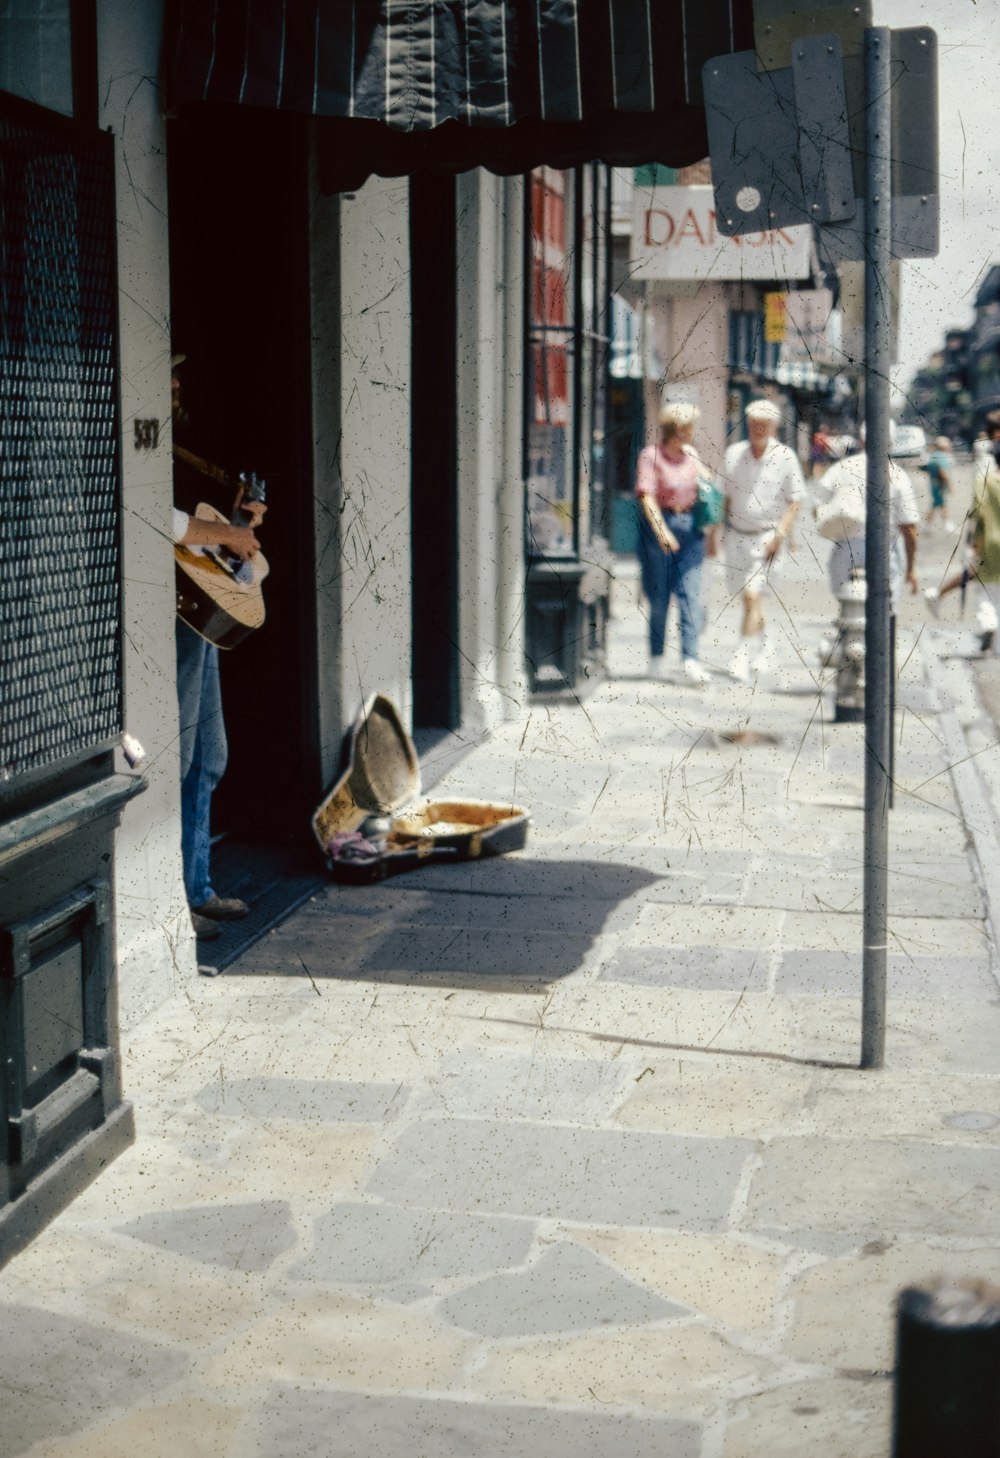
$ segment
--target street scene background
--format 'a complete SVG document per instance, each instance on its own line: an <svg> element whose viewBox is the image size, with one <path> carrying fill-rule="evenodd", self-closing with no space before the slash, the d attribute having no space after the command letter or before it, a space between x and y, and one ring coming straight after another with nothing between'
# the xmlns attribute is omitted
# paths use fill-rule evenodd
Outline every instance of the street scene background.
<svg viewBox="0 0 1000 1458"><path fill-rule="evenodd" d="M6 1396L0 1451L42 1458L148 1454L536 1454L756 1458L763 1453L874 1458L887 1452L896 1292L938 1273L1000 1278L996 1181L1000 1012L982 857L996 849L991 780L958 784L951 768L997 741L974 691L976 635L953 598L935 622L919 596L901 604L886 1069L859 1074L862 725L834 724L817 648L836 611L823 572L827 550L804 512L773 619L781 631L774 671L743 687L718 672L704 691L675 675L646 679L645 620L632 561L615 571L607 679L583 702L532 706L475 750L437 788L527 803L534 817L527 850L491 863L434 867L377 887L329 886L216 979L201 978L127 1036L124 1052L142 1117L139 1142L4 1272L0 1327L28 1360L32 1380ZM726 661L736 640L738 610L712 582L705 661ZM926 585L945 575L960 537L923 536L918 567ZM972 464L957 468L956 498L970 494Z"/></svg>

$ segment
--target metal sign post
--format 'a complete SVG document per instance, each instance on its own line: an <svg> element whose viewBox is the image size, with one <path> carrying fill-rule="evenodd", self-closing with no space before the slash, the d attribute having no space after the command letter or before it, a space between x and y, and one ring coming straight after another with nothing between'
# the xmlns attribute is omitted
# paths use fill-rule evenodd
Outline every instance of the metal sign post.
<svg viewBox="0 0 1000 1458"><path fill-rule="evenodd" d="M865 30L864 45L866 115L865 308L866 561L864 847L863 920L862 1068L881 1068L885 1051L888 890L888 842L891 667L890 663L889 496L891 309L889 290L891 251L891 31L886 27L872 27Z"/></svg>
<svg viewBox="0 0 1000 1458"><path fill-rule="evenodd" d="M882 1067L885 1046L888 889L888 814L891 802L892 684L889 571L890 534L889 449L892 324L890 260L933 256L938 252L937 36L926 26L896 30L871 26L871 0L756 0L754 50L708 60L702 73L719 234L733 237L811 223L825 263L865 260L866 525L865 734L862 1068Z"/></svg>

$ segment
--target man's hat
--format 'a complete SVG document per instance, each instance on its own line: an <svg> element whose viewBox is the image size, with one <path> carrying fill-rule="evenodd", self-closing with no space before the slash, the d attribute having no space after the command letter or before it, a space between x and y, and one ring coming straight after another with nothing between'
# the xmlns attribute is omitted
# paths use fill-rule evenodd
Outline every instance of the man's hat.
<svg viewBox="0 0 1000 1458"><path fill-rule="evenodd" d="M759 399L750 402L745 409L745 415L747 419L759 419L775 422L782 420L782 413L776 404L770 400L764 399Z"/></svg>

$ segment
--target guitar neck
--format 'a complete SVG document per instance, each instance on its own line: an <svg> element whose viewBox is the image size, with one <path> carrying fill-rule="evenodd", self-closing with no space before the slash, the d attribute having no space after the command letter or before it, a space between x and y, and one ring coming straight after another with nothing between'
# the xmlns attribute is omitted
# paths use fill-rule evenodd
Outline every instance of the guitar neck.
<svg viewBox="0 0 1000 1458"><path fill-rule="evenodd" d="M265 503L266 483L262 480L258 481L256 475L252 473L249 479L235 479L224 470L206 459L198 456L184 447L174 443L172 449L174 457L216 483L231 489L236 493L235 502L231 517L231 524L237 525L241 508L246 503Z"/></svg>

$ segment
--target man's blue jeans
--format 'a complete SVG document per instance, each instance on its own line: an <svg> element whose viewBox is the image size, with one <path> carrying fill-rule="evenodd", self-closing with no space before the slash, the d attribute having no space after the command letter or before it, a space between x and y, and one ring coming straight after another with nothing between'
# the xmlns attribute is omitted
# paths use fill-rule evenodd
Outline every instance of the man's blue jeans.
<svg viewBox="0 0 1000 1458"><path fill-rule="evenodd" d="M212 796L226 768L228 754L219 679L218 650L178 619L176 626L178 696L180 713L180 747L182 850L185 889L189 906L197 907L209 901L214 894L210 878L210 816Z"/></svg>

